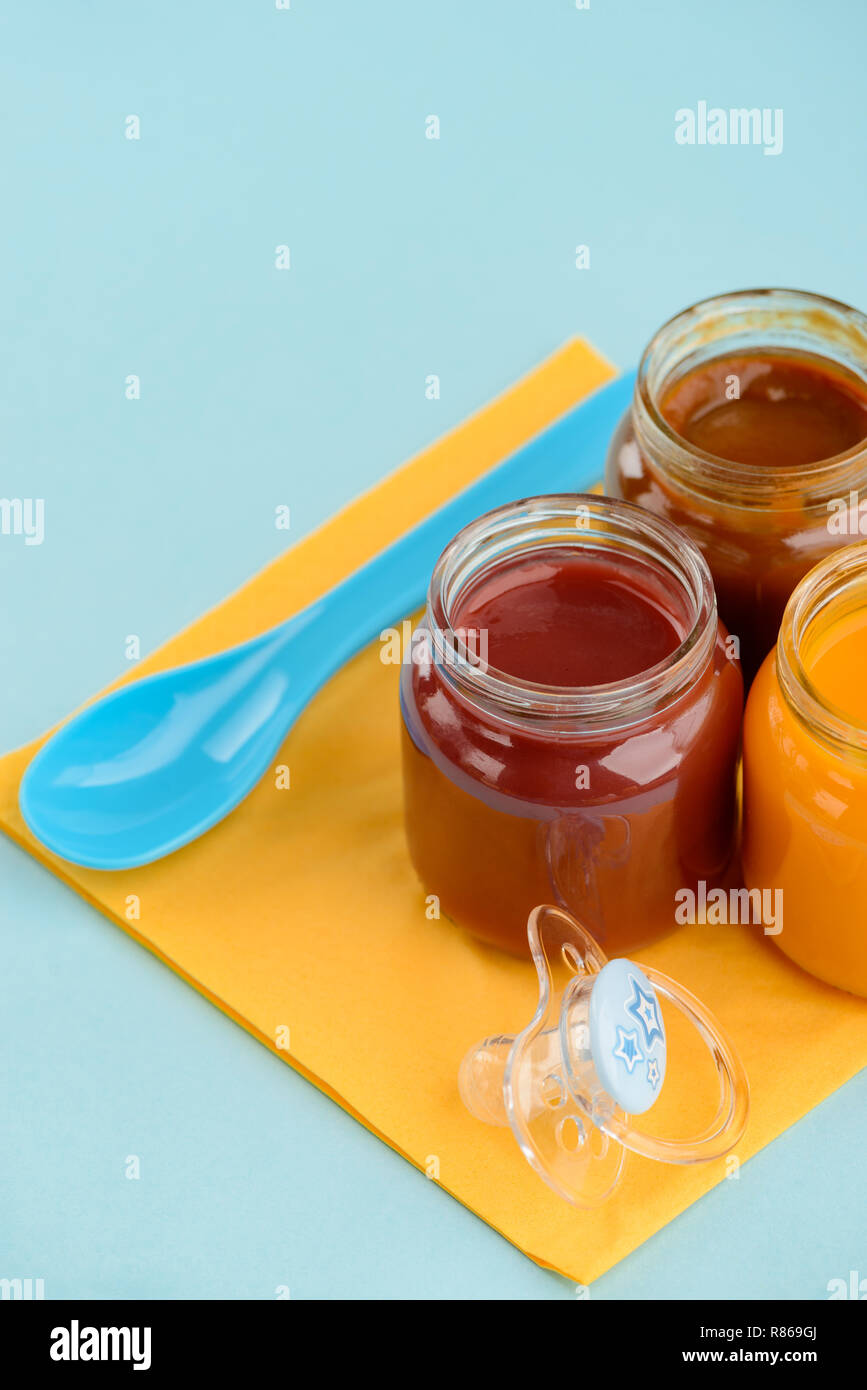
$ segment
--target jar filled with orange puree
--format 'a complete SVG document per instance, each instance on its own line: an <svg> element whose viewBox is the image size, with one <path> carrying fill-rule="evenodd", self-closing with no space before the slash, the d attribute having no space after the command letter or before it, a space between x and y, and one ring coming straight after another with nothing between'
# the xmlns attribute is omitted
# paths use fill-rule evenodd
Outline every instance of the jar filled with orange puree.
<svg viewBox="0 0 867 1390"><path fill-rule="evenodd" d="M867 317L851 307L820 296L782 288L732 293L698 303L666 323L648 345L640 365L632 408L614 435L606 467L606 491L612 496L635 502L682 527L704 552L713 576L722 621L738 639L745 680L751 680L767 652L774 646L786 602L798 581L825 556L867 532Z"/></svg>
<svg viewBox="0 0 867 1390"><path fill-rule="evenodd" d="M832 985L867 997L867 542L856 543L826 558L797 586L786 608L776 648L764 662L750 692L744 727L744 875L748 888L782 890L782 930L772 939L797 964Z"/></svg>

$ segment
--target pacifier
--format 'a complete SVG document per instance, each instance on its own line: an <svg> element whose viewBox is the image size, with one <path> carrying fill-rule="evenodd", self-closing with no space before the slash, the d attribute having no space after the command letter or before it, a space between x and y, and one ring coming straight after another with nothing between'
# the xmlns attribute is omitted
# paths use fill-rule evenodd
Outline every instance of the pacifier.
<svg viewBox="0 0 867 1390"><path fill-rule="evenodd" d="M748 1080L737 1054L714 1016L690 993L663 973L622 958L609 960L594 939L563 909L546 905L535 908L528 920L528 938L538 977L539 1001L532 1021L515 1037L493 1036L472 1047L460 1066L459 1089L464 1105L479 1121L510 1126L527 1161L558 1195L579 1207L595 1207L610 1195L621 1176L627 1150L660 1161L683 1165L714 1160L729 1152L745 1131L749 1103ZM713 1060L719 1084L719 1102L714 1117L691 1138L662 1138L634 1126L632 1117L646 1113L658 1100L665 1080L669 1049L660 999L674 1005L694 1027Z"/></svg>

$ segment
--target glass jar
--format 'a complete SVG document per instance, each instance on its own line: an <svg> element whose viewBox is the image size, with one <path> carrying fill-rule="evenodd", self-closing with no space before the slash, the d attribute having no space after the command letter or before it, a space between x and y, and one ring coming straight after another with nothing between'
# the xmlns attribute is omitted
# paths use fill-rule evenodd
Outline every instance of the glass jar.
<svg viewBox="0 0 867 1390"><path fill-rule="evenodd" d="M432 575L425 619L414 637L413 659L403 665L401 685L403 770L406 830L411 859L427 893L435 896L443 913L479 937L521 955L527 952L527 915L538 903L555 902L573 913L610 954L621 954L673 928L676 890L723 879L732 860L736 821L735 784L743 700L740 664L728 657L709 570L699 550L670 523L626 502L575 494L525 500L497 510L466 527L443 552ZM542 685L507 674L480 660L454 622L470 586L520 557L557 559L566 553L620 568L627 583L651 578L675 619L679 643L667 658L627 679L585 686Z"/></svg>
<svg viewBox="0 0 867 1390"><path fill-rule="evenodd" d="M867 318L852 307L820 296L781 288L730 293L695 304L666 323L649 343L640 363L632 408L613 435L606 466L606 490L611 496L633 501L679 525L698 545L710 564L722 619L739 641L745 678L749 684L767 652L774 646L785 605L797 582L825 555L858 537L861 518L858 494L867 481L867 441L819 462L790 465L780 458L764 463L737 463L704 451L675 431L662 413L661 402L683 376L710 360L746 354L803 354L867 393Z"/></svg>
<svg viewBox="0 0 867 1390"><path fill-rule="evenodd" d="M859 623L862 631L860 664L851 661L848 678L854 696L867 701L867 544L861 542L824 559L797 587L786 608L775 652L766 658L749 694L744 727L744 875L748 888L781 893L782 928L772 939L798 965L831 984L867 997L867 718L858 719L829 698L818 684L814 658L841 624Z"/></svg>

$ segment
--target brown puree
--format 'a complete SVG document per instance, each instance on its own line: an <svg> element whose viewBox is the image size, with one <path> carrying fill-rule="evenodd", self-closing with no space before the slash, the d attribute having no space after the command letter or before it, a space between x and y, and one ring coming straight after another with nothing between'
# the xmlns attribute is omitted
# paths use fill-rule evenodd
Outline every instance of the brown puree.
<svg viewBox="0 0 867 1390"><path fill-rule="evenodd" d="M829 331L830 354L772 342L741 344L700 359L687 352L679 365L665 361L673 355L665 339L676 319L658 334L662 346L647 349L634 405L614 433L606 467L607 494L636 503L680 526L699 546L711 566L721 618L736 641L748 685L775 642L785 605L797 582L827 554L867 535L867 323L865 327L864 375L860 375L860 340L856 334L846 362L835 359L836 340ZM736 294L728 301L731 315L745 296ZM711 327L727 318L717 307ZM662 368L654 373L654 353Z"/></svg>
<svg viewBox="0 0 867 1390"><path fill-rule="evenodd" d="M802 351L771 351L714 357L685 372L663 391L659 406L661 415L678 434L704 452L744 465L801 467L840 455L867 439L867 384L831 361Z"/></svg>

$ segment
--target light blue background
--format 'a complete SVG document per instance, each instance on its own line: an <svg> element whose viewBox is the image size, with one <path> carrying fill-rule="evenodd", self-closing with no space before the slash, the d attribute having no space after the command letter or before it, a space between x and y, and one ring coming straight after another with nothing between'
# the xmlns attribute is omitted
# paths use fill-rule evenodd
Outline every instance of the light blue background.
<svg viewBox="0 0 867 1390"><path fill-rule="evenodd" d="M699 296L751 284L795 284L866 306L863 68L867 14L861 0L732 0L720 9L685 0L593 0L585 13L568 0L295 0L281 13L271 0L70 4L6 5L0 23L4 163L1 495L46 498L46 539L40 548L0 535L0 748L30 739L120 672L128 633L150 651L282 550L273 508L291 505L294 540L507 385L573 333L584 332L615 361L630 365L661 320ZM572 1285L536 1267L356 1124L7 841L0 840L0 987L4 1078L0 1100L0 1277L44 1277L48 1296L269 1297L283 1284L297 1297L574 1298ZM828 1280L867 1268L863 1191L864 1077L843 1089L594 1286L593 1297L824 1297ZM709 104L784 108L784 152L675 145L674 110ZM275 246L291 246L292 270L274 270ZM127 374L141 376L141 401L124 399ZM574 269L576 244L591 246L590 270ZM141 141L123 138L127 115L141 117ZM125 1180L124 1159L139 1154L142 1180ZM438 373L442 399L425 399L424 378ZM427 115L440 116L441 140L423 138Z"/></svg>

